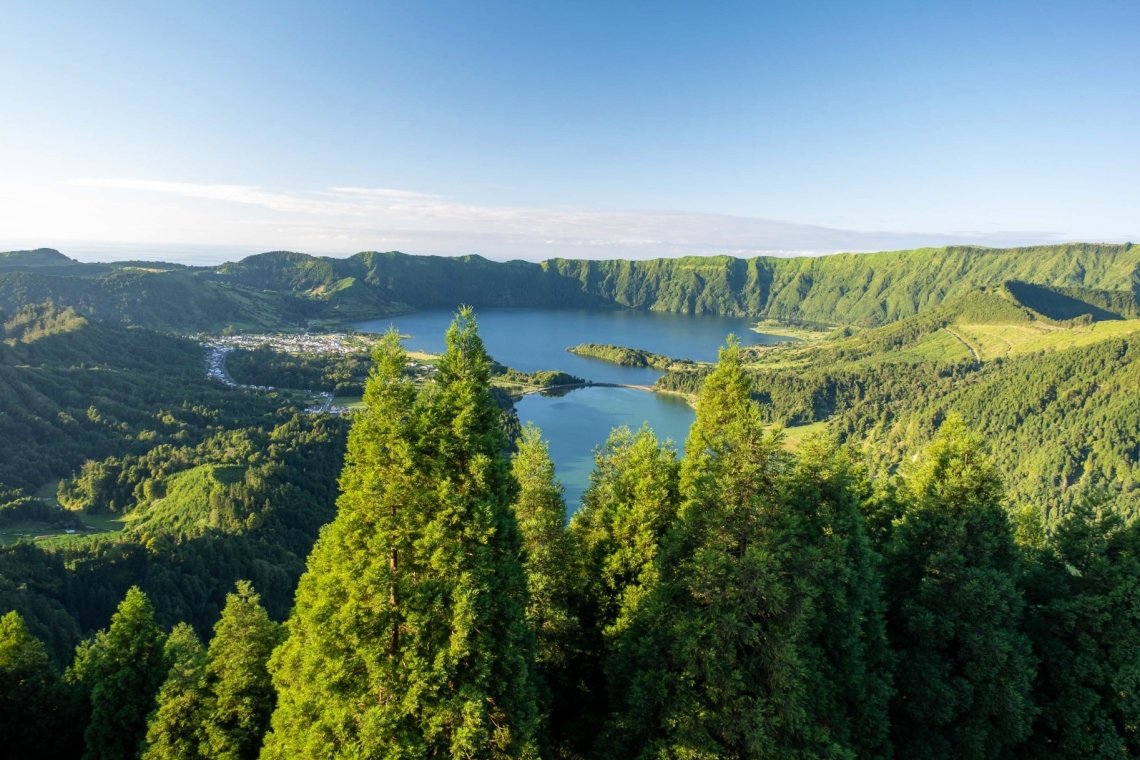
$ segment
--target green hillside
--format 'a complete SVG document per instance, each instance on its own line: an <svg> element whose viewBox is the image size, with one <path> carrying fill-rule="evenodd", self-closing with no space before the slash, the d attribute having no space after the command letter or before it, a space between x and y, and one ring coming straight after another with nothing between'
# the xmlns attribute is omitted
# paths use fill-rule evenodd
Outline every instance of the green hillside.
<svg viewBox="0 0 1140 760"><path fill-rule="evenodd" d="M752 347L747 352L756 397L767 422L799 426L827 421L842 439L858 443L881 470L892 471L902 463L903 453L925 445L946 415L956 412L987 438L1007 485L1011 505L1044 513L1050 522L1087 498L1107 498L1121 514L1140 517L1140 447L1135 420L1140 419L1140 320L1055 321L1017 302L1006 288L997 288L952 298L941 305L890 324L804 344ZM707 370L674 368L657 382L660 388L692 395L699 389Z"/></svg>
<svg viewBox="0 0 1140 760"><path fill-rule="evenodd" d="M953 296L1016 279L1049 286L1100 289L1122 293L1132 288L1140 262L1140 249L1130 246L1076 244L1010 249L956 247L870 254L840 254L820 257L735 259L728 257L692 258L649 261L552 261L549 266L580 281L584 290L629 307L688 313L706 313L761 316L768 318L839 323L880 324L914 314Z"/></svg>
<svg viewBox="0 0 1140 760"><path fill-rule="evenodd" d="M0 485L35 490L48 481L68 474L86 459L146 450L163 443L185 443L200 439L219 418L254 419L270 413L274 403L249 394L232 394L205 377L203 351L197 343L145 330L88 320L68 310L45 307L22 310L1 322L3 341L0 345L0 441Z"/></svg>
<svg viewBox="0 0 1140 760"><path fill-rule="evenodd" d="M685 313L732 315L811 323L877 325L911 316L954 297L1011 283L1028 306L1051 318L1068 319L1092 313L1094 320L1139 314L1140 250L1130 245L1072 244L1011 249L957 247L867 254L839 254L819 257L735 259L727 256L636 261L551 260L544 262L493 262L478 256L440 257L371 252L338 259L288 252L265 253L215 267L192 268L130 263L44 267L20 252L7 255L15 263L0 267L0 303L12 309L49 300L89 316L178 331L221 328L256 329L304 324L312 320L342 320L426 308L451 308L463 302L478 307L522 307L631 308Z"/></svg>
<svg viewBox="0 0 1140 760"><path fill-rule="evenodd" d="M245 526L243 520L222 506L232 504L234 485L242 481L245 468L239 465L203 464L178 473L166 479L161 487L161 495L139 505L130 515L128 530L141 536L161 534L183 536L201 536L212 529L236 532Z"/></svg>
<svg viewBox="0 0 1140 760"><path fill-rule="evenodd" d="M229 389L206 377L202 347L195 342L140 328L102 322L50 305L17 310L0 319L0 565L0 610L18 609L32 629L48 641L54 658L69 659L81 634L105 625L124 591L137 584L157 597L157 612L167 625L183 619L208 632L236 578L254 578L277 617L286 615L305 556L321 525L330 518L347 425L337 417L298 414L298 405L280 396Z"/></svg>
<svg viewBox="0 0 1140 760"><path fill-rule="evenodd" d="M42 249L0 252L0 269L6 268L60 266L77 263L55 249L41 248Z"/></svg>

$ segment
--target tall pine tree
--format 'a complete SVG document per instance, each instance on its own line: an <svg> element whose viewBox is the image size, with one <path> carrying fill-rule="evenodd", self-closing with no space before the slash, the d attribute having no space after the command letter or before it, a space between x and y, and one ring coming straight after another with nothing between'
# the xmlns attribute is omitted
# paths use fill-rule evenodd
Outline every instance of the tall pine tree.
<svg viewBox="0 0 1140 760"><path fill-rule="evenodd" d="M1035 700L1040 709L1032 736L1020 750L1020 756L1039 758L1100 758L1140 756L1140 523L1125 524L1119 516L1099 513L1093 505L1081 505L1060 524L1031 570L1027 594L1030 607L1028 630L1041 663L1034 689Z"/></svg>
<svg viewBox="0 0 1140 760"><path fill-rule="evenodd" d="M886 562L889 637L898 661L895 678L896 694L890 714L896 755L917 758L981 758L1001 756L1028 736L1033 713L1030 690L1035 668L1023 627L1024 599L1019 587L1020 559L1002 502L1003 486L982 448L981 438L968 431L960 416L950 416L931 444L907 469L900 492L907 509L892 534Z"/></svg>
<svg viewBox="0 0 1140 760"><path fill-rule="evenodd" d="M112 618L109 628L98 633L93 641L78 649L72 669L75 679L89 690L91 714L84 736L86 747L84 760L98 760L138 756L146 734L148 716L155 707L156 695L168 672L163 649L166 637L154 620L154 610L146 594L137 587L131 587Z"/></svg>
<svg viewBox="0 0 1140 760"><path fill-rule="evenodd" d="M470 309L462 309L450 328L436 378L419 389L405 371L406 356L394 333L381 340L365 395L365 405L350 434L336 520L322 531L299 586L288 636L270 663L279 699L262 754L267 757L520 757L534 754L537 717L533 673L533 637L525 621L526 587L520 561L521 543L510 505L514 495L500 413L489 391L490 364Z"/></svg>
<svg viewBox="0 0 1140 760"><path fill-rule="evenodd" d="M581 508L570 521L570 532L582 554L585 574L579 605L584 656L579 667L581 693L576 747L593 744L608 711L610 697L621 700L633 661L629 654L616 652L615 642L623 638L660 579L659 557L663 538L676 517L678 494L678 464L674 447L661 443L647 426L635 433L622 426L612 431L605 445L595 454L595 467Z"/></svg>
<svg viewBox="0 0 1140 760"><path fill-rule="evenodd" d="M779 481L788 463L780 435L765 432L735 340L730 339L715 370L705 379L681 468L681 510L658 564L662 579L629 627L616 642L616 657L626 662L623 693L617 698L615 716L603 744L609 753L621 756L747 757L792 755L798 735L807 731L805 680L798 648L804 637L802 601L790 572L796 526L779 501Z"/></svg>
<svg viewBox="0 0 1140 760"><path fill-rule="evenodd" d="M809 725L814 726L805 749L819 756L885 757L890 755L888 706L891 693L891 657L886 635L880 557L872 550L861 512L866 480L846 451L824 436L806 438L798 448L796 465L787 478L784 497L786 508L797 516L801 532L797 538L793 569L808 603L805 636L801 655L806 667Z"/></svg>
<svg viewBox="0 0 1140 760"><path fill-rule="evenodd" d="M584 495L582 508L572 518L570 528L585 556L595 625L606 637L612 637L628 626L635 612L659 579L659 554L663 537L676 519L678 496L678 466L675 449L670 444L662 444L647 426L634 433L624 426L613 430L606 443L597 453L589 487Z"/></svg>
<svg viewBox="0 0 1140 760"><path fill-rule="evenodd" d="M536 637L535 661L547 723L545 735L550 747L574 742L583 731L575 719L581 708L584 695L579 687L583 657L580 625L577 608L582 575L576 543L566 527L566 507L561 486L555 479L554 465L538 428L528 424L522 431L512 463L512 474L520 487L513 508L522 538L524 567L529 593L527 617Z"/></svg>
<svg viewBox="0 0 1140 760"><path fill-rule="evenodd" d="M235 593L230 593L207 650L204 672L204 687L208 696L203 724L204 741L203 754L208 757L229 760L257 757L273 708L275 696L267 668L269 658L280 637L280 626L268 618L250 581L238 581Z"/></svg>
<svg viewBox="0 0 1140 760"><path fill-rule="evenodd" d="M70 716L68 695L50 661L44 644L30 633L19 613L12 611L0 618L0 734L4 756L12 759L67 756L71 735L66 722Z"/></svg>
<svg viewBox="0 0 1140 760"><path fill-rule="evenodd" d="M203 725L207 701L204 684L206 651L190 625L182 623L174 627L167 639L164 649L168 667L167 677L158 692L156 709L149 718L143 760L193 760L206 757L203 753Z"/></svg>

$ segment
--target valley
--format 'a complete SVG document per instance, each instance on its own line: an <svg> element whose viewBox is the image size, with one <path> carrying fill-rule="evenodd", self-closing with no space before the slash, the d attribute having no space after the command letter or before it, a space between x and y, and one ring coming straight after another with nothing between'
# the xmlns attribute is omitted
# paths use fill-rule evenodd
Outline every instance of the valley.
<svg viewBox="0 0 1140 760"><path fill-rule="evenodd" d="M1140 469L1136 422L1140 417L1140 326L1134 288L1134 266L1130 247L1069 246L1055 252L1080 258L1082 275L1054 266L1043 284L1026 282L1029 252L943 252L985 285L915 288L914 270L929 266L932 253L916 252L782 264L825 273L832 267L890 266L891 275L864 279L861 296L846 292L844 306L821 311L811 293L827 281L799 279L803 300L793 308L776 293L760 306L754 278L720 291L706 275L761 266L728 261L610 264L556 262L536 268L362 254L360 262L395 267L389 287L312 287L305 278L340 264L298 255L260 257L211 270L69 263L49 253L7 256L0 275L3 310L0 379L0 537L0 604L19 613L56 662L66 663L76 643L106 624L127 590L136 585L156 601L155 618L167 627L181 620L208 631L237 579L252 578L269 615L281 621L294 611L296 587L323 526L334 520L348 433L377 402L369 380L396 333L406 348L397 373L428 406L449 403L434 390L454 376L448 332L454 309L409 307L468 294L486 303L510 302L511 276L532 287L549 272L578 272L560 304L484 306L476 312L479 339L489 355L487 389L499 430L524 451L541 435L561 524L584 541L600 540L596 520L617 520L604 530L627 530L616 505L674 504L678 494L677 463L699 455L687 451L726 344L765 449L780 469L832 452L852 464L845 497L861 503L869 536L888 536L918 453L940 445L946 425L965 426L985 444L992 482L1001 484L1000 508L1023 552L1042 552L1091 508L1131 526L1140 515ZM669 293L689 282L698 300L633 299L614 273ZM457 280L397 281L411 271L458 267ZM503 290L470 291L469 273L508 278ZM785 489L819 476L781 469ZM648 530L661 517L646 514L633 524ZM112 297L104 291L120 278L131 284ZM352 308L338 300L355 291Z"/></svg>

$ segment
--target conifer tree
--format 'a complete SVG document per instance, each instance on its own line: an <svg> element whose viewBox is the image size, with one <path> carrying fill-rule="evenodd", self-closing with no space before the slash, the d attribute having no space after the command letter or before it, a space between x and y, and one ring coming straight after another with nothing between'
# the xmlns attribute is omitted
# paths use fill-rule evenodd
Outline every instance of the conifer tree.
<svg viewBox="0 0 1140 760"><path fill-rule="evenodd" d="M365 395L365 405L350 434L336 520L322 531L299 586L288 637L270 661L279 700L263 752L264 757L390 757L403 756L520 757L534 754L537 716L533 678L533 637L525 621L526 587L520 561L521 543L510 507L514 494L500 414L488 389L490 365L470 309L462 309L451 326L436 378L419 390L405 371L406 355L392 333L380 341Z"/></svg>
<svg viewBox="0 0 1140 760"><path fill-rule="evenodd" d="M275 696L267 668L269 658L280 637L280 626L268 618L250 581L238 581L235 593L229 594L207 652L204 675L207 702L203 724L204 736L203 755L213 758L234 760L257 757L273 708Z"/></svg>
<svg viewBox="0 0 1140 760"><path fill-rule="evenodd" d="M166 662L163 649L166 637L155 622L153 608L147 596L137 587L131 587L112 618L109 628L98 633L89 645L78 649L74 669L77 680L90 689L91 716L84 735L86 747L84 760L97 760L137 756L141 751L147 728L147 718L155 706L155 697L166 676Z"/></svg>
<svg viewBox="0 0 1140 760"><path fill-rule="evenodd" d="M65 753L67 736L67 700L58 675L52 667L45 645L30 633L19 613L12 611L0 618L0 734L4 756L13 759L59 756Z"/></svg>
<svg viewBox="0 0 1140 760"><path fill-rule="evenodd" d="M585 556L598 630L611 637L626 627L642 601L659 580L658 556L663 538L675 519L678 501L678 465L674 448L660 442L647 426L634 433L624 426L613 430L605 444L596 455L590 486L584 495L582 507L571 520L570 528Z"/></svg>
<svg viewBox="0 0 1140 760"><path fill-rule="evenodd" d="M566 528L566 507L561 486L555 479L554 465L538 428L529 424L522 430L512 462L512 473L520 488L513 507L522 539L524 568L529 594L527 619L535 633L535 662L548 718L547 732L552 743L559 744L577 732L567 726L581 706L581 695L576 687L582 654L577 606L581 573L575 543Z"/></svg>
<svg viewBox="0 0 1140 760"><path fill-rule="evenodd" d="M673 446L659 442L648 426L634 433L624 426L614 429L605 444L595 453L595 466L580 510L571 518L569 531L582 556L583 578L578 607L582 630L583 656L575 671L579 674L579 708L574 735L579 750L592 745L609 710L610 691L622 693L631 658L616 654L614 644L637 618L639 610L659 581L658 562L662 539L675 518L678 499L678 463ZM617 685L617 689L607 686L607 680Z"/></svg>
<svg viewBox="0 0 1140 760"><path fill-rule="evenodd" d="M148 722L146 738L147 745L142 757L146 760L193 760L206 757L202 750L204 737L203 723L207 700L204 686L206 651L191 627L183 622L174 627L166 641L164 653L169 667L167 677L157 693L157 709L152 713Z"/></svg>
<svg viewBox="0 0 1140 760"><path fill-rule="evenodd" d="M1019 750L1020 756L1038 758L1102 758L1140 755L1140 522L1127 525L1114 513L1099 513L1094 504L1079 505L1058 527L1031 571L1027 594L1030 608L1028 629L1041 664L1033 692L1040 711L1030 738Z"/></svg>
<svg viewBox="0 0 1140 760"><path fill-rule="evenodd" d="M880 558L872 549L861 514L861 497L866 496L866 480L846 451L825 435L807 438L798 446L796 466L788 477L784 499L787 509L799 516L802 531L795 543L794 572L804 585L809 600L803 654L808 685L808 722L815 728L811 751L820 756L886 757L890 755L888 703L892 692L890 677L892 663L886 633Z"/></svg>
<svg viewBox="0 0 1140 760"><path fill-rule="evenodd" d="M895 752L899 757L979 758L999 756L1028 736L1033 710L1029 692L1035 666L1022 625L1024 598L1018 584L1020 561L1007 514L1002 506L1002 483L981 448L981 438L969 432L960 416L948 417L930 446L907 468L900 493L907 507L891 538L886 567L889 637L898 659L891 719Z"/></svg>
<svg viewBox="0 0 1140 760"><path fill-rule="evenodd" d="M617 642L617 657L628 663L627 690L617 699L615 719L607 732L605 747L612 754L624 756L747 757L793 755L798 733L805 733L805 683L798 648L805 635L800 597L790 572L794 523L778 501L778 484L787 463L780 434L765 432L740 359L739 344L731 338L714 371L705 379L681 467L682 505L677 523L667 538L659 568L665 575L626 633Z"/></svg>

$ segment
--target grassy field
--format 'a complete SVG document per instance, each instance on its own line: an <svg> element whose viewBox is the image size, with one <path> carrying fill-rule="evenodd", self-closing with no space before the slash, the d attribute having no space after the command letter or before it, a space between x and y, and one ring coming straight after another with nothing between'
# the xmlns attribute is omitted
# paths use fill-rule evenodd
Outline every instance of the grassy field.
<svg viewBox="0 0 1140 760"><path fill-rule="evenodd" d="M1036 323L1020 325L966 324L955 325L954 329L977 350L983 360L1016 356L1047 351L1055 351L1090 345L1106 339L1125 336L1140 330L1140 320L1118 320L1098 322L1087 326L1065 328Z"/></svg>
<svg viewBox="0 0 1140 760"><path fill-rule="evenodd" d="M835 328L831 326L810 326L791 324L773 320L761 320L753 325L752 330L761 333L789 338L800 341L808 342L822 339L831 335Z"/></svg>
<svg viewBox="0 0 1140 760"><path fill-rule="evenodd" d="M89 515L85 514L80 517L87 530L79 530L62 527L58 524L35 521L24 521L6 526L0 530L0 545L9 545L22 541L32 541L42 546L62 546L87 540L93 537L121 532L125 520L119 515Z"/></svg>
<svg viewBox="0 0 1140 760"><path fill-rule="evenodd" d="M785 437L784 442L785 448L790 451L796 451L807 436L825 432L827 424L825 420L806 425L784 428L784 433Z"/></svg>
<svg viewBox="0 0 1140 760"><path fill-rule="evenodd" d="M900 352L899 356L918 361L967 361L974 357L969 347L955 336L956 328L953 332L943 329L925 337L916 344Z"/></svg>
<svg viewBox="0 0 1140 760"><path fill-rule="evenodd" d="M900 348L874 349L858 358L845 360L846 366L875 365L885 362L966 361L976 360L989 361L1049 351L1059 351L1091 345L1104 340L1121 337L1140 331L1140 319L1097 322L1086 326L1062 327L1039 322L1005 324L962 322L935 329ZM755 370L774 371L815 367L821 362L833 362L831 351L853 351L858 356L864 336L873 337L874 333L858 334L842 338L837 332L805 342L772 346L749 347L747 365Z"/></svg>

